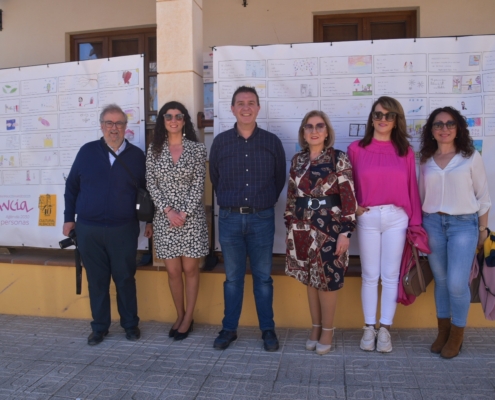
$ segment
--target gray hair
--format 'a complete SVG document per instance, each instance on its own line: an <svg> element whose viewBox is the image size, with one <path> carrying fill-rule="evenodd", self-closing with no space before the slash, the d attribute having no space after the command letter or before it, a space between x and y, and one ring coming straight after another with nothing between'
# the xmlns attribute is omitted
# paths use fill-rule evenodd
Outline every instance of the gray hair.
<svg viewBox="0 0 495 400"><path fill-rule="evenodd" d="M101 111L99 119L100 123L104 123L103 118L106 113L113 113L118 112L120 113L124 116L126 124L128 121L127 115L121 108L121 107L114 103L105 106Z"/></svg>

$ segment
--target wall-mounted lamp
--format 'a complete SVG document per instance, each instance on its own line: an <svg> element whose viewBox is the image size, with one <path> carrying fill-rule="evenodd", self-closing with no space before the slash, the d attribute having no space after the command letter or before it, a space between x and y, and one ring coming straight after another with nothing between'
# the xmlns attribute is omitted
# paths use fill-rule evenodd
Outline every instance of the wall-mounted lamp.
<svg viewBox="0 0 495 400"><path fill-rule="evenodd" d="M2 29L2 10L0 10L0 32Z"/></svg>
<svg viewBox="0 0 495 400"><path fill-rule="evenodd" d="M247 0L243 0L242 4L245 8L247 5Z"/></svg>

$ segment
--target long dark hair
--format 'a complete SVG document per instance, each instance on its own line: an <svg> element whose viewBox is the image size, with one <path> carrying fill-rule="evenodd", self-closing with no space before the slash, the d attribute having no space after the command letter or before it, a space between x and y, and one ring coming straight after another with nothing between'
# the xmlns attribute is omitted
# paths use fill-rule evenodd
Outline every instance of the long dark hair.
<svg viewBox="0 0 495 400"><path fill-rule="evenodd" d="M462 116L458 110L447 105L446 107L438 108L432 112L423 128L421 137L420 160L421 164L425 162L434 155L438 148L438 145L432 134L432 126L435 119L440 113L444 112L450 115L456 124L456 136L454 142L456 153L461 153L463 157L468 158L472 155L475 150L472 138L470 136L468 126L466 119Z"/></svg>
<svg viewBox="0 0 495 400"><path fill-rule="evenodd" d="M359 146L364 148L370 144L374 135L374 131L372 113L377 105L380 104L384 109L397 114L394 127L391 134L391 141L396 149L398 155L402 157L407 155L410 145L408 140L410 136L407 132L406 121L403 109L401 105L396 99L386 96L382 96L373 103L367 122L365 135L363 139L359 142Z"/></svg>
<svg viewBox="0 0 495 400"><path fill-rule="evenodd" d="M158 114L154 130L154 133L152 141L152 150L155 156L161 155L165 142L168 138L168 133L165 127L164 114L173 109L179 110L184 116L184 120L185 138L196 143L198 141L192 120L188 111L182 103L175 101L170 101L163 105Z"/></svg>

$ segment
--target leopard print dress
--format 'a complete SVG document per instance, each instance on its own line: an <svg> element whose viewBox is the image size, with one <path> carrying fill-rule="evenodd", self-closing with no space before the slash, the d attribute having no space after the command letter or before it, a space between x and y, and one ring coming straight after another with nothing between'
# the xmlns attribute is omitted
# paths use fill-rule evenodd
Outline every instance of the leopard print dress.
<svg viewBox="0 0 495 400"><path fill-rule="evenodd" d="M166 141L160 155L156 158L152 151L152 144L148 150L146 162L146 171L147 187L155 204L155 215L153 221L154 234L153 236L156 253L158 258L167 259L184 256L193 258L197 258L208 254L208 234L204 208L202 200L204 192L204 185L206 173L206 148L204 144L190 141L183 138L183 151L175 166ZM178 211L184 211L187 215L184 225L180 227L171 227L164 210L169 206Z"/></svg>

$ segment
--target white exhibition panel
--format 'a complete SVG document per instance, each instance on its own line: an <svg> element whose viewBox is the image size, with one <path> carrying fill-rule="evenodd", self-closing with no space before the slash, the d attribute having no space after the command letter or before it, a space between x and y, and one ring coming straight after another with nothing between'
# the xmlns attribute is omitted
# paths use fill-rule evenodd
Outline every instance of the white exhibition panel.
<svg viewBox="0 0 495 400"><path fill-rule="evenodd" d="M128 140L144 151L145 144L143 55L134 55L113 58L15 68L0 70L0 246L21 246L58 248L58 242L64 238L62 234L65 181L78 150L85 143L99 139L102 135L99 122L99 113L104 106L110 103L117 103L126 112L129 121L125 135ZM140 248L147 248L148 240L140 236Z"/></svg>
<svg viewBox="0 0 495 400"><path fill-rule="evenodd" d="M439 107L452 106L460 110L467 119L477 149L481 151L487 173L492 201L495 202L495 36L468 36L470 37L428 38L258 46L226 46L214 48L213 57L215 121L214 128L215 135L233 126L235 120L229 110L231 97L237 86L246 85L255 87L260 97L261 111L258 117L258 125L276 134L282 141L286 154L288 170L292 156L298 151L297 132L302 118L309 110L318 109L327 113L336 132L336 148L346 150L349 144L362 138L372 103L383 94L400 100L405 112L414 150L419 150L419 134L430 112ZM286 198L286 187L276 206L276 228L274 253L285 254L285 229L283 220ZM357 237L351 239L350 254L358 254ZM495 213L491 212L489 224L495 230ZM217 234L215 248L221 250Z"/></svg>

